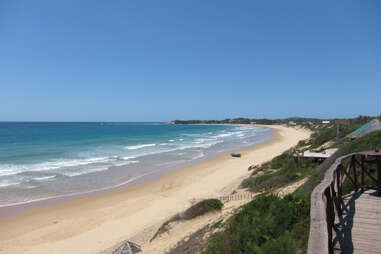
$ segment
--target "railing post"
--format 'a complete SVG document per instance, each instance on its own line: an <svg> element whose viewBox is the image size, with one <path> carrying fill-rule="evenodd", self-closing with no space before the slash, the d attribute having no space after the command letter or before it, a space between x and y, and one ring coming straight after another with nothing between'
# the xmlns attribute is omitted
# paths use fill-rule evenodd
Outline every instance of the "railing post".
<svg viewBox="0 0 381 254"><path fill-rule="evenodd" d="M358 189L358 183L356 169L355 156L354 154L351 158L351 166L353 171L354 179L354 184L355 190L357 193Z"/></svg>
<svg viewBox="0 0 381 254"><path fill-rule="evenodd" d="M330 187L327 187L324 193L325 193L326 199L326 213L327 219L326 217L327 222L328 240L328 248L329 254L333 254L333 236L334 216L334 210L332 202L331 190Z"/></svg>
<svg viewBox="0 0 381 254"><path fill-rule="evenodd" d="M364 191L365 189L365 168L364 170L365 164L365 156L361 156L361 190Z"/></svg>
<svg viewBox="0 0 381 254"><path fill-rule="evenodd" d="M341 164L337 167L336 172L336 179L338 199L340 204L340 208L341 208L342 200L342 187L341 182L342 166Z"/></svg>
<svg viewBox="0 0 381 254"><path fill-rule="evenodd" d="M337 197L336 192L334 186L335 188L335 184L334 181L332 181L331 186L331 191L332 197L336 210L339 216L340 215L341 217L341 209L339 201Z"/></svg>
<svg viewBox="0 0 381 254"><path fill-rule="evenodd" d="M381 158L379 155L377 158L377 184L378 190L377 192L378 196L381 196Z"/></svg>

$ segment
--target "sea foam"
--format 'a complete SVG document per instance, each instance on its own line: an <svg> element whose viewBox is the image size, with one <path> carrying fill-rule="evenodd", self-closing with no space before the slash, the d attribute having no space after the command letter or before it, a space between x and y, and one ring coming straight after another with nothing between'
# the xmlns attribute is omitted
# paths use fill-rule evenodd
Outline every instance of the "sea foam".
<svg viewBox="0 0 381 254"><path fill-rule="evenodd" d="M142 145L126 146L125 149L130 150L135 150L147 147L152 147L157 145L155 144L142 144Z"/></svg>

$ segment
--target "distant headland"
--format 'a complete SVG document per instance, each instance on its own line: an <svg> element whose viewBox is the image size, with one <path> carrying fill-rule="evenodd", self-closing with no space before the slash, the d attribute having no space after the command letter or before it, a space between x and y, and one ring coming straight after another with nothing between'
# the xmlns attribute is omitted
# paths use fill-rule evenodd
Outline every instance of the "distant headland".
<svg viewBox="0 0 381 254"><path fill-rule="evenodd" d="M330 121L329 119L310 118L296 117L292 117L281 119L271 119L263 118L259 119L238 117L240 118L235 118L231 119L229 118L222 120L175 120L166 123L169 124L260 124L269 125L288 124L295 125L316 124L321 124L319 123Z"/></svg>

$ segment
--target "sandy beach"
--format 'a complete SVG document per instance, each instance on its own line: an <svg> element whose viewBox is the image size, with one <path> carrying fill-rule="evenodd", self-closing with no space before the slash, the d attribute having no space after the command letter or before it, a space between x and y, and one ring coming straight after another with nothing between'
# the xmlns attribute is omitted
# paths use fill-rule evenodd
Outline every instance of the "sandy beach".
<svg viewBox="0 0 381 254"><path fill-rule="evenodd" d="M172 171L150 182L137 185L124 189L82 198L64 203L22 213L16 216L0 219L0 253L109 253L122 242L163 222L174 214L183 211L196 200L227 195L237 188L241 181L250 174L247 169L250 165L263 163L270 160L296 144L301 140L309 137L310 132L306 130L281 126L267 126L276 130L273 135L273 139L269 142L237 151L242 154L242 158L233 158L227 153L208 160L194 164L178 170Z"/></svg>

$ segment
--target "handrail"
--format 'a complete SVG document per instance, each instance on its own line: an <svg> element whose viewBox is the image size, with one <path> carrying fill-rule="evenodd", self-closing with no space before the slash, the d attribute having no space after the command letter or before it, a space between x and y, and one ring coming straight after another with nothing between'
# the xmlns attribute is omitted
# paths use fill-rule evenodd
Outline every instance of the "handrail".
<svg viewBox="0 0 381 254"><path fill-rule="evenodd" d="M324 178L319 185L316 186L311 195L310 228L307 254L318 254L333 253L333 232L335 216L335 213L341 216L342 212L342 187L348 179L354 186L357 192L359 187L364 190L365 184L365 175L375 182L379 193L381 192L381 154L378 150L365 152L354 153L339 157L335 161L325 173ZM377 179L375 179L367 168L367 163L373 163L376 161L377 167ZM344 167L344 163L348 158L350 160L346 169ZM377 160L369 161L365 160L370 157L374 158L375 155ZM359 175L361 177L360 184L358 180ZM361 170L357 172L356 168ZM360 157L360 161L357 157Z"/></svg>

